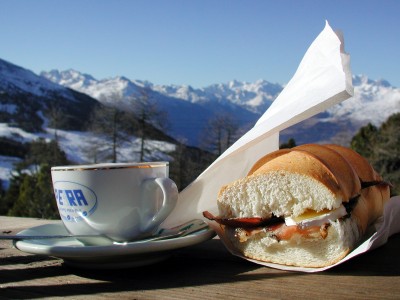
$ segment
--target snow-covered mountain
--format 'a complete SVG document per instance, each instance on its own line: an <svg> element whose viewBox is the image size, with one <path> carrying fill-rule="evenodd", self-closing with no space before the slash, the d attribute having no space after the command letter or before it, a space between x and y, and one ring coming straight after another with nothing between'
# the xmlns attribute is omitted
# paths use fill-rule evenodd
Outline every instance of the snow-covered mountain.
<svg viewBox="0 0 400 300"><path fill-rule="evenodd" d="M373 80L364 75L353 75L354 96L353 97L330 108L326 111L283 131L280 138L285 141L291 137L295 137L296 142L301 143L311 142L328 143L339 143L347 146L353 137L361 127L370 123L377 126L386 121L389 116L400 111L400 89L392 86L386 80Z"/></svg>
<svg viewBox="0 0 400 300"><path fill-rule="evenodd" d="M226 104L233 104L244 108L256 114L262 114L265 110L279 94L283 88L282 85L273 83L263 80L259 80L253 83L241 82L235 80L231 81L226 84L216 84L203 88L196 89L190 86L184 85L155 85L148 81L131 80L122 76L98 80L89 75L71 69L64 71L52 70L48 72L41 72L40 75L54 82L89 95L100 100L111 96L116 93L120 96L124 97L139 96L141 89L149 89L156 93L168 97L187 101L191 103L196 103L204 106L214 102Z"/></svg>
<svg viewBox="0 0 400 300"><path fill-rule="evenodd" d="M158 86L145 81L130 80L123 76L98 80L89 75L72 70L62 71L53 70L49 72L41 72L42 76L56 83L87 94L105 104L110 105L124 106L128 109L132 101L145 93L154 102L160 110L167 113L169 124L169 132L175 139L182 140L192 146L199 146L210 119L220 114L229 114L238 122L239 126L248 128L253 125L260 115L257 111L248 109L245 104L237 105L239 100L244 102L244 98L237 94L251 94L256 98L261 96L251 91L250 84L247 92L243 89L234 89L234 84L230 90L221 85L210 86L206 89L195 89L189 86ZM268 95L261 99L269 106L274 96ZM249 95L247 102L252 102Z"/></svg>
<svg viewBox="0 0 400 300"><path fill-rule="evenodd" d="M88 74L81 73L71 69L70 70L64 71L53 70L48 72L41 72L41 76L59 85L71 88L91 96L96 99L101 99L105 101L116 93L120 96L124 97L133 96L139 96L141 90L147 86L145 82L132 81L122 76L109 79L98 80Z"/></svg>
<svg viewBox="0 0 400 300"><path fill-rule="evenodd" d="M175 117L169 119L173 123L174 135L191 136L188 142L199 143L193 136L198 136L207 121L212 115L210 111L216 113L220 112L233 113L243 126L254 123L266 110L283 89L283 85L262 80L252 83L233 81L223 84L216 84L197 89L187 85L155 85L147 81L130 80L124 77L117 77L98 80L89 75L72 70L62 71L53 70L49 72L42 72L41 75L55 82L75 89L102 101L106 101L107 97L113 93L117 93L124 97L140 93L141 88L152 91L152 97L163 99L158 102ZM282 141L293 136L298 143L315 142L335 142L346 144L360 127L369 123L378 126L392 114L400 111L400 89L392 86L386 80L373 80L364 75L354 75L353 82L355 93L354 97L343 102L312 118L282 132ZM179 106L189 103L197 105L186 109L193 109L190 114L190 120L186 119ZM205 114L196 119L197 109L204 108ZM176 128L187 128L188 125L191 129L181 132Z"/></svg>
<svg viewBox="0 0 400 300"><path fill-rule="evenodd" d="M199 89L195 89L189 86L178 86L174 85L170 86L164 86L156 85L152 86L153 89L158 91L163 94L196 103L218 102L225 103L232 103L242 107L254 113L261 114L270 106L273 101L279 94L283 88L281 84L276 84L263 80L259 80L253 83L241 82L234 80L224 84L214 84L204 88Z"/></svg>
<svg viewBox="0 0 400 300"><path fill-rule="evenodd" d="M339 121L341 120L350 119L361 124L365 124L369 122L376 125L380 125L384 121L392 114L400 111L400 89L395 87L391 86L389 82L384 80L373 80L364 75L359 75L357 76L353 76L354 94L352 98L333 107L328 110L331 119Z"/></svg>

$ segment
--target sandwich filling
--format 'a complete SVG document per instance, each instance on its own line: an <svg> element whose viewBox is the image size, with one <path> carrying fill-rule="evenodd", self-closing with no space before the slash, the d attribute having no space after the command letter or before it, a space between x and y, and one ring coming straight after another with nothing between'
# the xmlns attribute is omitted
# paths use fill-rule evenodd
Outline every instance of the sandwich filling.
<svg viewBox="0 0 400 300"><path fill-rule="evenodd" d="M235 234L240 242L244 242L253 237L260 234L279 241L289 240L297 236L308 239L321 238L325 239L328 233L328 229L331 223L344 218L350 216L351 211L357 201L358 197L355 197L348 202L341 205L337 208L332 210L325 209L318 212L309 210L296 217L291 216L285 217L277 217L272 214L269 218L256 217L250 218L224 218L212 215L209 211L203 212L204 217L235 230Z"/></svg>

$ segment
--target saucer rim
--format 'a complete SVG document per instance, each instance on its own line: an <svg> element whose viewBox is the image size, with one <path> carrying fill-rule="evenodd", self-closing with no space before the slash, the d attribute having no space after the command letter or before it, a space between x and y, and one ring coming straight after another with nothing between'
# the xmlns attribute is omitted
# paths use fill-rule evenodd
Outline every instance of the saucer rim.
<svg viewBox="0 0 400 300"><path fill-rule="evenodd" d="M70 259L77 258L81 259L86 257L92 259L95 257L113 257L130 255L130 256L169 251L197 244L208 240L216 236L216 232L209 227L201 231L190 234L186 236L162 240L143 242L135 242L120 244L101 245L97 246L90 245L85 245L74 238L63 239L63 244L56 240L14 240L13 244L18 250L29 253L52 256L64 259ZM26 235L33 234L32 231L39 231L55 229L67 232L61 221L58 223L53 223L36 226L22 230L17 234L22 234ZM71 240L71 245L68 245L68 240Z"/></svg>

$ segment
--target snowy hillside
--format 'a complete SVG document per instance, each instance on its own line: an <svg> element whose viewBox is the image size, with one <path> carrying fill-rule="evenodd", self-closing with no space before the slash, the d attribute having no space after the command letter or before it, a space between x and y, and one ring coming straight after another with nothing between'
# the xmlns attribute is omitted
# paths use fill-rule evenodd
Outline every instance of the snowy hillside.
<svg viewBox="0 0 400 300"><path fill-rule="evenodd" d="M73 131L57 130L57 134L60 148L66 153L68 160L75 164L95 163L91 152L96 147L96 151L106 153L110 148L111 141L102 136L86 131ZM20 143L27 143L37 139L42 138L46 140L50 140L54 138L54 129L48 128L42 133L32 133L26 132L20 128L10 127L6 124L0 123L0 137L3 137L15 140ZM171 158L166 154L175 150L176 144L153 140L146 142L146 147L151 155L151 157L145 157L145 160L170 160ZM129 141L124 143L120 148L118 154L118 162L139 161L140 144L140 140L132 136ZM15 163L20 162L19 158L0 155L0 179L6 187ZM108 160L99 156L97 159L104 162Z"/></svg>
<svg viewBox="0 0 400 300"><path fill-rule="evenodd" d="M70 99L74 99L72 93L67 89L61 85L54 83L51 81L37 75L31 71L15 65L8 62L0 59L0 90L5 91L10 94L14 94L23 91L29 90L33 95L38 96L46 96L56 93L54 92L62 93L66 97Z"/></svg>
<svg viewBox="0 0 400 300"><path fill-rule="evenodd" d="M41 131L43 126L47 126L48 121L54 118L55 111L63 113L65 129L78 130L84 127L88 116L94 107L100 104L98 101L88 95L69 88L62 86L21 67L0 59L0 122L10 124L22 128L27 131L34 132Z"/></svg>

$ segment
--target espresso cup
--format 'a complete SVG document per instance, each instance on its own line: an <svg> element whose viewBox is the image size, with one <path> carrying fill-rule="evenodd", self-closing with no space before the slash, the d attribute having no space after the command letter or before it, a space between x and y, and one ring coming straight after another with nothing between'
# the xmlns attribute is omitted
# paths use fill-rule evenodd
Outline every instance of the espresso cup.
<svg viewBox="0 0 400 300"><path fill-rule="evenodd" d="M175 183L169 177L169 167L168 162L150 162L146 163L112 163L85 165L51 167L51 173L55 197L61 218L67 230L74 235L100 235L117 242L125 242L142 238L152 235L173 210L176 205L178 194L178 190ZM96 240L85 239L85 243L96 244Z"/></svg>

